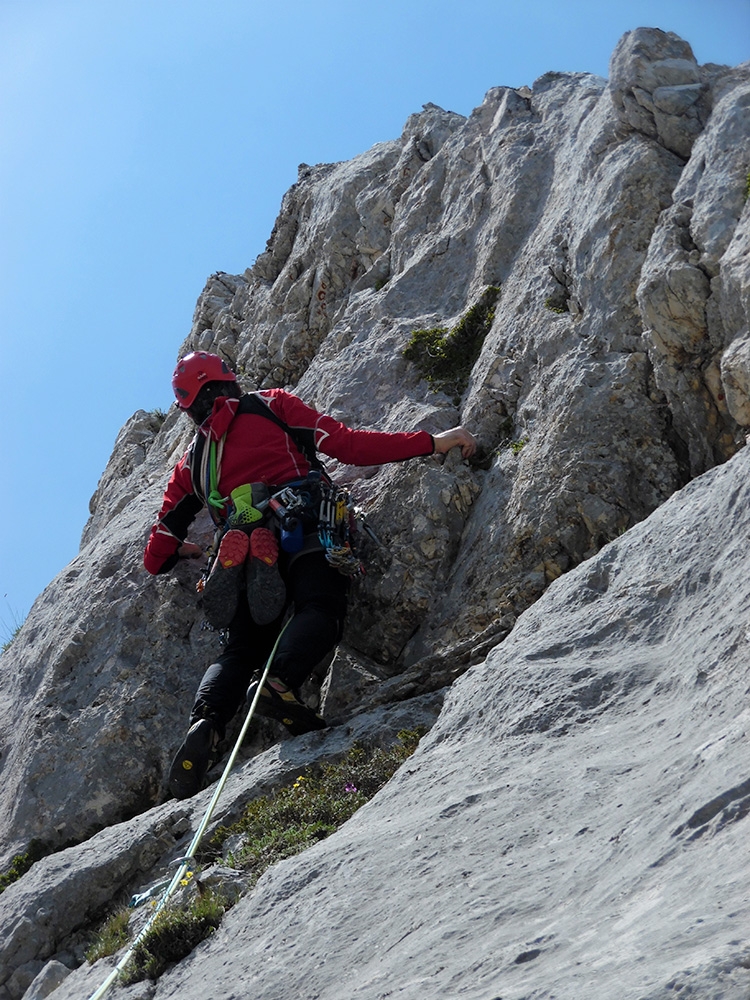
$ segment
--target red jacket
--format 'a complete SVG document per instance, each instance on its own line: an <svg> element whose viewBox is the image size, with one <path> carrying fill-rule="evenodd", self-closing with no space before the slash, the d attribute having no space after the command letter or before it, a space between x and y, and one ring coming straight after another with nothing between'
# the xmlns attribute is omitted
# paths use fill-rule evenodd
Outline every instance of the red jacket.
<svg viewBox="0 0 750 1000"><path fill-rule="evenodd" d="M216 401L212 415L202 424L198 432L217 441L226 435L221 463L219 491L226 498L238 486L253 482L277 486L305 477L310 470L310 464L286 432L269 418L255 414L236 413L240 401L223 397ZM434 441L428 432L390 433L351 429L330 417L316 412L297 397L280 389L269 389L259 393L275 414L291 428L312 429L316 448L321 452L350 465L375 465L430 454L434 451ZM153 525L144 555L144 564L149 573L156 574L172 569L177 560L177 550L186 537L190 525L204 503L194 492L188 451L176 466L166 489L157 522Z"/></svg>

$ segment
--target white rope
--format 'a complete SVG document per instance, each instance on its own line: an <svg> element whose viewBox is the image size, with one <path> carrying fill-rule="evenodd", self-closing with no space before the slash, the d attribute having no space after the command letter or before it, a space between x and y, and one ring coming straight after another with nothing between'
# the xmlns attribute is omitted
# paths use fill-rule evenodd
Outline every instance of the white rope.
<svg viewBox="0 0 750 1000"><path fill-rule="evenodd" d="M264 668L242 728L202 820L196 831L186 854L181 860L181 864L162 896L151 917L107 978L88 1000L100 1000L113 984L129 961L135 950L148 933L169 899L185 876L209 823L220 796L226 784L256 708L262 688L268 676L280 639L291 619L288 619L278 636Z"/></svg>

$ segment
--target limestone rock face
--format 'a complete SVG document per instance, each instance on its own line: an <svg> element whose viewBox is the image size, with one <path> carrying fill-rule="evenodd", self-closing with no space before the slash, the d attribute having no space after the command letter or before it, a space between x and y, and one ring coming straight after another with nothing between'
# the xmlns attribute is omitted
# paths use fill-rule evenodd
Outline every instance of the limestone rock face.
<svg viewBox="0 0 750 1000"><path fill-rule="evenodd" d="M750 600L746 547L750 505L750 455L745 452L692 483L646 520L552 586L520 620L508 639L453 685L440 718L408 763L378 797L330 840L267 873L255 894L242 901L212 938L158 983L155 999L200 1000L202 976L225 996L251 981L256 996L272 998L294 995L374 1000L390 990L406 998L473 996L668 999L679 987L695 996L740 1000L750 988L747 830L750 789L746 748L750 715L742 694L750 682L747 617Z"/></svg>
<svg viewBox="0 0 750 1000"><path fill-rule="evenodd" d="M614 105L623 123L658 141L683 159L689 158L694 140L704 128L711 110L710 66L703 70L697 64L690 45L673 33L641 28L626 34L616 48L610 63L610 83Z"/></svg>
<svg viewBox="0 0 750 1000"><path fill-rule="evenodd" d="M389 991L408 999L515 996L666 1000L678 993L716 1000L742 1000L750 987L747 828L750 796L746 749L750 714L743 697L750 683L747 616L750 598L746 543L750 522L750 454L747 449L674 494L659 510L552 585L503 643L453 684L435 725L389 784L334 835L306 852L275 866L226 914L218 931L154 984L143 983L124 994L159 999L204 1000L208 982L214 996L377 1000ZM158 880L195 830L210 792L184 803L169 802L41 862L0 897L1 952L25 971L27 982L80 946L74 928L111 888L126 896ZM310 760L331 758L349 739L419 719L414 699L353 718L352 733L345 725L276 746L242 765L229 781L219 819L228 819L267 782L277 782ZM72 971L52 995L58 1000L90 996L106 980L113 958Z"/></svg>
<svg viewBox="0 0 750 1000"><path fill-rule="evenodd" d="M673 192L673 205L663 213L651 241L637 292L656 383L667 397L676 432L687 445L690 474L700 473L734 452L738 442L737 426L747 427L750 414L744 347L749 328L747 292L749 274L746 250L750 231L750 217L746 209L747 163L745 150L750 129L750 70L742 68L723 77L716 89L716 102L706 130L701 134Z"/></svg>
<svg viewBox="0 0 750 1000"><path fill-rule="evenodd" d="M638 759L629 820L616 829L595 810L609 798L609 782L630 781L619 765L621 747L642 736L639 704L654 727L663 689L681 698L666 729L695 727L697 747L721 738L700 713L702 684L654 663L650 646L665 643L660 609L676 607L681 628L694 586L679 568L689 549L711 623L737 604L715 605L713 561L725 558L693 536L692 518L707 516L698 483L739 497L750 408L750 215L746 201L750 67L698 66L688 43L666 31L639 29L624 36L613 54L609 81L586 74L547 73L528 88L494 87L467 118L429 104L408 119L401 135L342 164L300 165L298 181L285 196L266 250L242 275L213 274L198 300L191 329L181 348L217 351L233 364L247 388L283 385L350 426L438 431L464 422L478 437L481 453L468 464L457 453L373 469L328 465L333 477L350 485L382 545L369 544L367 575L354 588L345 637L322 686L327 716L345 729L374 707L384 716L419 697L434 697L474 665L450 701L419 764L431 829L441 781L463 802L459 784L476 767L482 802L492 799L508 752L519 752L518 814L506 834L516 845L526 836L520 815L533 815L534 834L556 827L534 777L520 766L527 750L545 773L588 783L545 733L600 719L600 705L619 706L612 735L597 727L583 749L601 775L586 819L564 819L566 843L586 828L622 838L652 806L643 797L664 746ZM3 659L0 674L0 870L37 840L54 871L67 851L86 851L115 824L162 837L148 817L172 815L163 798L163 774L184 733L195 685L220 647L196 603L197 563L181 563L174 573L151 579L142 568L142 550L169 474L191 439L186 419L172 409L168 415L138 411L122 430L94 496L79 555L43 592ZM31 934L39 863L8 892L25 902L8 916L15 957L0 977L0 1000L46 989L72 961L64 941L96 917L110 876L94 879L90 905L71 909L65 927L45 915L47 931ZM419 330L449 345L464 336L464 348L437 377L403 356ZM502 960L555 949L538 910L519 941L496 940ZM747 777L706 764L705 802ZM242 757L251 760L279 744L271 723L255 728ZM112 881L131 882L152 863L116 852ZM740 501L726 507L719 537L745 537ZM457 996L460 977L432 982L423 968L421 995ZM734 969L731 949L706 945L694 963L705 971L714 959ZM667 857L667 836L687 821L675 807L653 833ZM480 811L469 828L445 825L487 854ZM571 629L573 638L531 664L525 651ZM404 919L399 932L434 957L435 939ZM653 983L691 963L669 948ZM589 911L614 932L620 918L602 902ZM190 537L208 547L213 526L202 514ZM664 509L686 519L667 547ZM384 798L390 803L422 793L406 780ZM628 618L623 604L631 576L641 611ZM189 996L179 970L158 993ZM602 841L587 862L604 869L612 853ZM682 789L684 753L664 764ZM476 308L488 289L500 289L480 324ZM361 995L375 997L380 973L371 967ZM610 558L616 559L617 603L609 602ZM673 842L683 859L693 855L683 830ZM397 842L411 844L420 832L406 823ZM685 798L698 803L703 790L685 783ZM446 776L441 746L457 757ZM700 845L723 844L712 826ZM654 557L637 559L633 538ZM563 953L593 958L582 944ZM378 837L388 830L372 806ZM700 894L689 919L702 920ZM75 972L54 993L74 989ZM447 901L446 920L463 927ZM468 924L450 940L469 940ZM319 996L338 995L321 981ZM733 561L724 576L737 584Z"/></svg>

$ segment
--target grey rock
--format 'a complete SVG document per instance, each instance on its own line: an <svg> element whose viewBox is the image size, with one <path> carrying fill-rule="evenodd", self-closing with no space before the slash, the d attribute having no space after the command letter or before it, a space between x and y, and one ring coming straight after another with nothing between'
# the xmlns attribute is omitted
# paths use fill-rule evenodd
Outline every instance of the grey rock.
<svg viewBox="0 0 750 1000"><path fill-rule="evenodd" d="M54 960L47 963L34 979L24 995L22 1000L43 1000L51 994L70 974L71 970L59 961Z"/></svg>
<svg viewBox="0 0 750 1000"><path fill-rule="evenodd" d="M36 960L32 960L18 967L7 982L6 986L9 994L12 1000L20 1000L24 995L30 985L44 966L44 963Z"/></svg>
<svg viewBox="0 0 750 1000"><path fill-rule="evenodd" d="M683 159L689 158L693 143L702 130L710 112L709 87L702 79L690 45L673 33L653 29L639 28L626 34L618 44L610 63L610 85L613 103L622 122L660 143Z"/></svg>
<svg viewBox="0 0 750 1000"><path fill-rule="evenodd" d="M11 980L17 969L53 956L69 936L86 924L101 917L118 893L116 886L137 878L139 873L149 870L176 843L168 828L172 816L183 813L174 803L134 821L126 827L110 827L96 838L79 846L58 852L36 863L21 880L10 885L0 897L1 932L0 965L0 984ZM32 975L23 988L31 984Z"/></svg>
<svg viewBox="0 0 750 1000"><path fill-rule="evenodd" d="M750 128L750 84L747 68L741 67L722 76L722 94L673 192L674 204L663 212L650 242L637 293L656 384L667 396L675 430L687 449L690 472L694 476L734 453L743 442L748 410L743 371L742 334L748 327L747 299L739 289L748 287L748 264L742 249L747 240L747 213L743 213L747 170L741 149Z"/></svg>
<svg viewBox="0 0 750 1000"><path fill-rule="evenodd" d="M89 944L95 927L103 922L105 915L174 873L174 864L187 850L213 796L212 786L185 802L171 800L127 822L110 826L86 841L38 861L23 878L9 886L0 896L0 987L6 984L14 1000L18 1000L48 959L86 931ZM288 781L311 763L341 759L355 742L386 746L395 742L399 731L431 727L443 704L441 693L421 695L401 704L360 713L345 725L294 740L277 740L269 750L240 761L231 775L206 833L209 837L218 826L230 824L239 818L248 800ZM223 883L227 897L236 899L240 889L234 874L216 869L205 872L207 884ZM223 772L223 765L210 775L214 782Z"/></svg>
<svg viewBox="0 0 750 1000"><path fill-rule="evenodd" d="M155 997L204 998L207 980L216 995L297 996L374 998L396 990L405 998L504 995L665 998L689 986L695 996L740 1000L749 986L746 827L750 791L744 757L748 713L736 696L749 684L745 612L750 601L745 552L750 504L750 457L746 450L675 494L662 508L576 569L557 580L493 652L454 683L438 722L394 779L338 833L301 855L277 865L226 915L218 931L158 982ZM72 975L55 994L62 1000L83 994Z"/></svg>
<svg viewBox="0 0 750 1000"><path fill-rule="evenodd" d="M745 427L750 426L750 335L747 330L742 332L732 341L723 353L721 359L721 381L725 394L727 407L733 418L739 424Z"/></svg>

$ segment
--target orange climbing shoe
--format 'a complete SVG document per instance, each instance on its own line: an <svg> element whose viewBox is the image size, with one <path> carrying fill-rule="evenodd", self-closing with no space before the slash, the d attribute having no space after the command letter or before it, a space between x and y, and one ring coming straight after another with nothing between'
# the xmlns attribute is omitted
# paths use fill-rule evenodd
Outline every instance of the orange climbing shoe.
<svg viewBox="0 0 750 1000"><path fill-rule="evenodd" d="M276 536L270 529L260 527L254 529L250 535L246 574L247 598L251 616L257 624L264 625L273 622L283 613L287 598L286 587L279 571L278 564L279 546Z"/></svg>
<svg viewBox="0 0 750 1000"><path fill-rule="evenodd" d="M238 529L227 531L222 538L214 565L202 591L202 606L208 620L215 628L226 628L234 617L242 585L243 568L247 559L250 545L250 540L245 532Z"/></svg>
<svg viewBox="0 0 750 1000"><path fill-rule="evenodd" d="M279 546L275 535L269 528L256 528L251 534L249 539L250 553L252 559L258 559L266 565L270 567L275 565L277 561L279 552Z"/></svg>
<svg viewBox="0 0 750 1000"><path fill-rule="evenodd" d="M225 570L243 564L247 556L250 544L250 540L244 531L235 529L227 532L222 539L217 556L217 562Z"/></svg>

